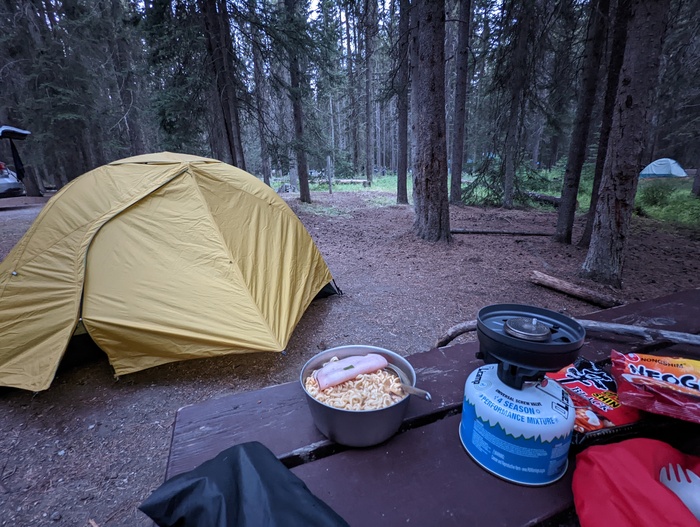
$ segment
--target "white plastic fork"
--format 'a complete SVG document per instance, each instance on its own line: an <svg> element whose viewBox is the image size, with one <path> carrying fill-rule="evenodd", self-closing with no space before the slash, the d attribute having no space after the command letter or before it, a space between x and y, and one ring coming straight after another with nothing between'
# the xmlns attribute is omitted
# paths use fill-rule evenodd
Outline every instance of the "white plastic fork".
<svg viewBox="0 0 700 527"><path fill-rule="evenodd" d="M699 521L700 519L700 477L692 471L684 468L678 463L675 467L672 463L665 467L662 467L659 477L660 482L673 492L686 506Z"/></svg>

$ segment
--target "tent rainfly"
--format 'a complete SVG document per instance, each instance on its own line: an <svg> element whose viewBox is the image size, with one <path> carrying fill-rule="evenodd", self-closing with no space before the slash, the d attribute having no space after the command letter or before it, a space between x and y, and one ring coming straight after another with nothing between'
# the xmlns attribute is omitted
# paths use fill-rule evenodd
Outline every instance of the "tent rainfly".
<svg viewBox="0 0 700 527"><path fill-rule="evenodd" d="M123 159L95 169L72 181L49 200L29 229L0 265L0 385L35 391L48 389L80 318L90 336L108 356L117 376L171 362L234 353L284 350L292 332L308 305L321 292L335 292L330 271L306 229L285 202L269 187L250 174L222 162L200 157L165 152Z"/></svg>
<svg viewBox="0 0 700 527"><path fill-rule="evenodd" d="M640 178L671 177L687 177L688 175L680 165L679 163L672 159L668 158L662 158L654 161L645 167L640 174Z"/></svg>

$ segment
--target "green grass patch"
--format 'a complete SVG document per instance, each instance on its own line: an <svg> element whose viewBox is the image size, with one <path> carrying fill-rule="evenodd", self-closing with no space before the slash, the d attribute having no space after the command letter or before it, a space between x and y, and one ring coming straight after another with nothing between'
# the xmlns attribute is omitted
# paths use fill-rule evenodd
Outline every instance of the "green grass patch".
<svg viewBox="0 0 700 527"><path fill-rule="evenodd" d="M673 225L700 230L700 200L691 194L692 178L679 178L675 179L640 179L635 204L639 212L657 220ZM397 186L397 177L395 173L388 173L383 176L377 176L373 179L371 187L366 187L361 184L333 184L333 192L358 192L366 195L368 203L377 207L394 206ZM559 197L565 172L565 160L551 169L531 170L518 174L519 189L523 192L534 192ZM463 174L463 191L464 201L469 204L479 206L500 206L500 201L493 199L499 195L494 189L467 178L469 174ZM590 206L595 167L594 163L588 163L583 166L578 195L578 213L585 213ZM336 208L310 204L304 204L305 210L314 214L336 216L345 214ZM311 191L328 192L328 182L315 182L310 185ZM551 210L551 206L531 202L532 207ZM412 195L412 181L410 175L407 182L409 201ZM389 193L393 196L375 195L377 193ZM362 175L356 179L364 179Z"/></svg>
<svg viewBox="0 0 700 527"><path fill-rule="evenodd" d="M318 216L327 216L336 217L349 216L348 212L333 206L322 205L317 203L306 203L300 202L295 204L295 207L299 209L302 212L312 214Z"/></svg>
<svg viewBox="0 0 700 527"><path fill-rule="evenodd" d="M367 187L360 183L337 183L333 182L333 192L364 192L368 193L377 192L390 192L395 194L397 190L397 177L395 173L389 172L383 176L374 176L371 186ZM317 192L328 192L328 181L318 180L320 181L310 182L310 190ZM411 195L412 182L410 176L407 179L408 194ZM364 175L358 175L353 179L364 180Z"/></svg>
<svg viewBox="0 0 700 527"><path fill-rule="evenodd" d="M638 187L635 204L642 213L654 219L673 225L680 226L700 231L700 199L691 194L692 178L662 179L641 180Z"/></svg>

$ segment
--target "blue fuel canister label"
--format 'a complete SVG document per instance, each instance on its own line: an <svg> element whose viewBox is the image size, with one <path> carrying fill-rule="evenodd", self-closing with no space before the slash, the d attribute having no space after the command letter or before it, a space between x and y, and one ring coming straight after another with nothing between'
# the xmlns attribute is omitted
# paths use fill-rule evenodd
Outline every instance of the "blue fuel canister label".
<svg viewBox="0 0 700 527"><path fill-rule="evenodd" d="M486 365L472 373L466 383L462 418L459 432L461 441L470 456L482 467L496 475L510 481L527 485L545 485L558 480L566 471L574 417L574 412L566 393L559 385L550 382L546 390L538 385L519 390L503 385L497 377L495 365Z"/></svg>

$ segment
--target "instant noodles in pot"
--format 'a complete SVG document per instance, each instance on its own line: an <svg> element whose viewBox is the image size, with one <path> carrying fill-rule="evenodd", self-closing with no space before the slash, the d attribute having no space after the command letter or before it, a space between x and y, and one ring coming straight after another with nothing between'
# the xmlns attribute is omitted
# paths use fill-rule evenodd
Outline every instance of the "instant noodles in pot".
<svg viewBox="0 0 700 527"><path fill-rule="evenodd" d="M415 387L416 379L416 372L409 362L403 357L392 351L378 347L362 345L346 345L325 350L312 357L301 369L299 380L307 401L315 425L322 434L335 443L351 447L365 447L382 443L397 433L403 421L409 402L408 394L395 404L377 410L353 411L336 408L320 402L307 391L305 384L306 378L334 357L341 359L348 357L373 353L383 355L391 367L401 372L400 378L404 377L404 383Z"/></svg>
<svg viewBox="0 0 700 527"><path fill-rule="evenodd" d="M548 371L557 371L572 363L577 356L585 337L585 330L578 322L561 314L541 308L516 304L500 304L486 307L480 310L477 317L477 332L480 348L477 356L486 363L472 372L465 383L463 410L459 433L461 442L468 453L478 464L491 473L511 482L533 486L550 484L562 477L568 466L568 454L575 418L575 411L567 392L555 382L544 378Z"/></svg>

